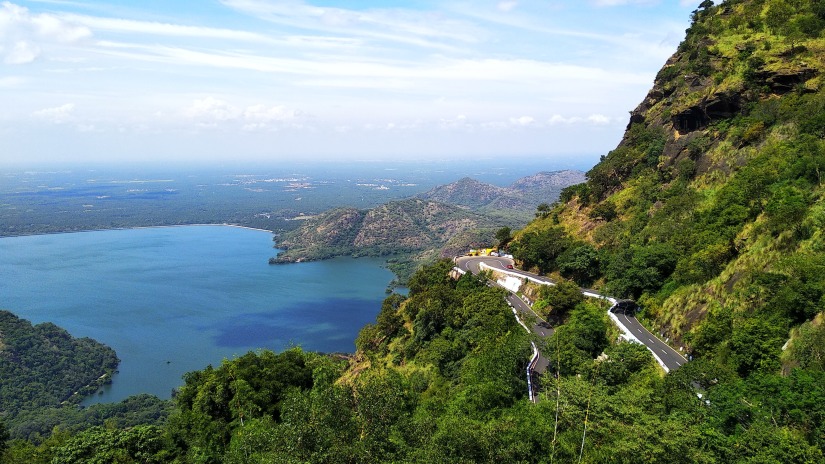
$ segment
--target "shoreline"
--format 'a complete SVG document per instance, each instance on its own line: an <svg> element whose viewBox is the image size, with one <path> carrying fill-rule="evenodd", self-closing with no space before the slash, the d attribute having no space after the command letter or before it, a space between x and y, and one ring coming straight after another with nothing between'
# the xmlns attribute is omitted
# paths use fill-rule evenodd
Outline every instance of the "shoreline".
<svg viewBox="0 0 825 464"><path fill-rule="evenodd" d="M124 227L118 227L91 229L87 229L68 231L45 232L0 236L0 239L19 237L40 236L78 233L103 231L122 230L154 229L161 228L194 227L216 226L237 228L270 233L274 235L275 231L251 227L238 224L224 223L198 223L196 224L181 224L159 225Z"/></svg>

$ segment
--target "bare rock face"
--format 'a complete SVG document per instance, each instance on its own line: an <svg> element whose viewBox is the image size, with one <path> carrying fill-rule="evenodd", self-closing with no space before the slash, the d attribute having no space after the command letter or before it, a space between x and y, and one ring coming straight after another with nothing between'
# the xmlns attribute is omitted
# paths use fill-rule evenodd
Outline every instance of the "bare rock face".
<svg viewBox="0 0 825 464"><path fill-rule="evenodd" d="M802 66L801 68L795 69L776 71L771 71L763 70L757 73L757 78L763 82L770 90L773 94L781 95L792 91L805 82L814 77L818 74L816 70Z"/></svg>
<svg viewBox="0 0 825 464"><path fill-rule="evenodd" d="M741 94L734 92L728 92L713 95L704 99L699 103L673 115L671 120L674 128L681 133L687 133L702 129L708 126L712 122L733 117L740 112L742 105Z"/></svg>

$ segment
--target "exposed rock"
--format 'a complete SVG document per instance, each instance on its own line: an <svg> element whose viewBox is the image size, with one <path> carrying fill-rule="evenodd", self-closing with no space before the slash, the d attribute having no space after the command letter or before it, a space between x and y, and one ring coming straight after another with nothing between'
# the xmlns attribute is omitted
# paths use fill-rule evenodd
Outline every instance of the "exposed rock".
<svg viewBox="0 0 825 464"><path fill-rule="evenodd" d="M770 71L762 70L757 73L757 78L763 82L769 87L772 93L781 95L792 91L805 82L817 75L817 71L813 69L803 68L792 70Z"/></svg>
<svg viewBox="0 0 825 464"><path fill-rule="evenodd" d="M705 98L698 104L690 107L673 115L671 120L675 129L681 133L687 133L707 127L712 122L732 117L739 113L741 109L741 94L730 92L716 94Z"/></svg>

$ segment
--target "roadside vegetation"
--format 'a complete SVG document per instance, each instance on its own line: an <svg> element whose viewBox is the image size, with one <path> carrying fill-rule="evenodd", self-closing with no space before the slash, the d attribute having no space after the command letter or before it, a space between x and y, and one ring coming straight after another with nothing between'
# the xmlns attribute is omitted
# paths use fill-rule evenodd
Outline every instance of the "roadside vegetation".
<svg viewBox="0 0 825 464"><path fill-rule="evenodd" d="M362 328L352 357L334 357L294 350L252 353L187 374L166 421L144 425L109 423L79 431L60 427L42 441L10 440L2 459L7 463L90 462L271 463L430 462L746 463L767 462L812 463L825 461L825 315L825 214L821 173L825 168L825 99L821 79L825 66L825 3L817 0L729 0L715 6L707 0L698 7L684 42L658 75L650 94L634 112L622 143L589 172L587 183L565 189L557 205L539 205L535 219L523 230L498 236L524 267L576 282L538 291L539 310L564 322L539 348L551 362L535 404L528 401L524 373L531 341L505 302L503 292L470 275L450 280L451 261L443 260L419 270L409 279L409 295L389 295L374 323ZM642 304L644 321L691 355L692 361L666 375L643 346L618 341L603 308L572 294L574 285L594 286L613 296L634 298Z"/></svg>

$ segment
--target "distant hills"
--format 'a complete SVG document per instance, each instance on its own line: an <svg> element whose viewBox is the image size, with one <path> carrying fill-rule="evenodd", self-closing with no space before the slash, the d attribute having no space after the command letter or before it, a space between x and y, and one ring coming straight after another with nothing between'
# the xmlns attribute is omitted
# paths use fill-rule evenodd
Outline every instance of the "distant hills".
<svg viewBox="0 0 825 464"><path fill-rule="evenodd" d="M524 220L529 220L538 205L544 202L551 203L557 199L562 189L568 186L581 183L586 181L585 173L574 170L561 170L563 171L541 172L518 180L508 187L500 187L482 182L466 177L455 182L437 187L416 197L464 207L478 211L492 213L501 213L507 211L514 213L528 213Z"/></svg>
<svg viewBox="0 0 825 464"><path fill-rule="evenodd" d="M270 259L270 263L287 263L330 258L337 256L386 256L404 253L422 257L451 256L471 246L492 244L496 229L504 226L519 227L529 222L538 204L555 202L562 188L585 181L584 172L567 170L553 172L543 172L520 179L508 187L500 187L468 178L435 188L413 198L388 202L372 209L340 208L331 210L309 219L301 227L283 234L277 239L277 246L284 250L278 257Z"/></svg>

